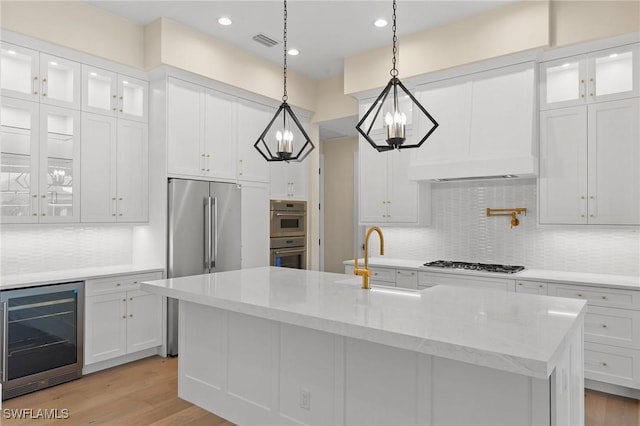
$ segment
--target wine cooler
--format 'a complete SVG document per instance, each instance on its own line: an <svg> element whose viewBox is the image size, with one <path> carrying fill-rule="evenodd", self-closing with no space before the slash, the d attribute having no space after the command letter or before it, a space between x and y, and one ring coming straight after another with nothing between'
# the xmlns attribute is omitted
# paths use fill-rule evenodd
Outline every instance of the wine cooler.
<svg viewBox="0 0 640 426"><path fill-rule="evenodd" d="M83 360L84 286L83 282L68 283L4 291L0 292L0 352L1 356L0 367L3 400L82 377Z"/></svg>

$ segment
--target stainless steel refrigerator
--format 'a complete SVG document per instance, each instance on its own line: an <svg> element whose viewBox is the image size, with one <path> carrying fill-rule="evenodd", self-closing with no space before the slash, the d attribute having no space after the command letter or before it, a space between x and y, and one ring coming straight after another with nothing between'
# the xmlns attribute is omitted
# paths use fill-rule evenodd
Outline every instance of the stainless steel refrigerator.
<svg viewBox="0 0 640 426"><path fill-rule="evenodd" d="M241 265L240 217L241 199L239 187L235 184L179 179L169 179L168 190L168 277L171 278L240 269ZM178 300L168 299L167 349L168 355L178 355Z"/></svg>

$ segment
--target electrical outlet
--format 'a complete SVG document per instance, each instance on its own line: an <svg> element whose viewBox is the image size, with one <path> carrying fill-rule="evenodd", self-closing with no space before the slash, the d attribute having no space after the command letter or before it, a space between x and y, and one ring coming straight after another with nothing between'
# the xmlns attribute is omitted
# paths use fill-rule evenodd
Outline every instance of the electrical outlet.
<svg viewBox="0 0 640 426"><path fill-rule="evenodd" d="M310 410L310 392L309 390L305 388L301 388L300 393L300 408L307 409L305 410Z"/></svg>

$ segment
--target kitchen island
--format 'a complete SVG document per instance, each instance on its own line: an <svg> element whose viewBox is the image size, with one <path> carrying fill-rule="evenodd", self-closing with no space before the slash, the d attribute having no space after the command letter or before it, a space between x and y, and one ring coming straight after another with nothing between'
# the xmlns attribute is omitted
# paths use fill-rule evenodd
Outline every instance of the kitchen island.
<svg viewBox="0 0 640 426"><path fill-rule="evenodd" d="M419 292L384 288L361 289L359 278L324 272L267 267L146 282L141 289L180 300L179 380L178 395L184 399L238 424L301 424L556 425L584 425L582 348L585 301L441 286L437 286Z"/></svg>

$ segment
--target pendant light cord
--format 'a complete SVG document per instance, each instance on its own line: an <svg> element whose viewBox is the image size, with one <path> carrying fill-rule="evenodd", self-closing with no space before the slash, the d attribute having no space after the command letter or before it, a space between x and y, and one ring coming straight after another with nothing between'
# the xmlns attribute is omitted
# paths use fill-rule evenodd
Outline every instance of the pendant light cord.
<svg viewBox="0 0 640 426"><path fill-rule="evenodd" d="M393 54L392 63L393 67L390 73L392 77L397 77L398 73L396 66L397 43L396 28L396 0L393 0L393 17L392 15L393 23L392 29L393 31Z"/></svg>
<svg viewBox="0 0 640 426"><path fill-rule="evenodd" d="M284 86L284 90L282 99L285 104L288 98L287 93L287 2L288 1L284 0L284 30L283 35L284 55L283 78Z"/></svg>

